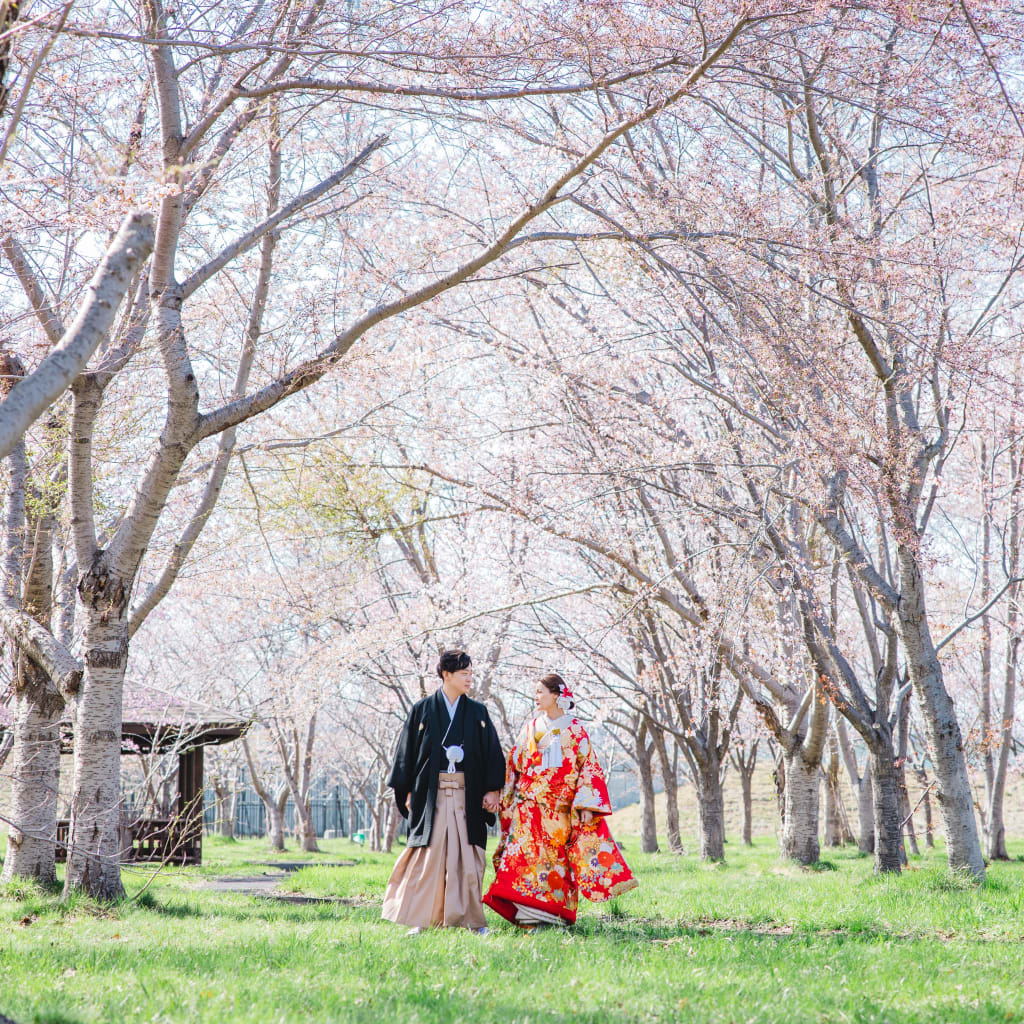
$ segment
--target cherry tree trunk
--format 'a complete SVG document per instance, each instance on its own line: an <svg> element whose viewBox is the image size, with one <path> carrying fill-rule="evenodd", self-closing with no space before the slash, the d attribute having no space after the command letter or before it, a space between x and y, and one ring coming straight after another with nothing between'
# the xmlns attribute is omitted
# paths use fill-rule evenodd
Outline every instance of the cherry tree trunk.
<svg viewBox="0 0 1024 1024"><path fill-rule="evenodd" d="M128 652L127 603L129 586L112 573L95 568L84 574L79 584L84 620L84 679L74 704L74 737L70 832L64 894L79 890L97 899L112 900L125 897L120 870L120 767L123 684Z"/></svg>
<svg viewBox="0 0 1024 1024"><path fill-rule="evenodd" d="M869 756L863 775L859 778L856 784L856 790L858 814L858 848L860 852L870 854L875 853L875 828L874 805L871 760Z"/></svg>
<svg viewBox="0 0 1024 1024"><path fill-rule="evenodd" d="M296 828L296 836L303 851L310 852L318 852L317 837L310 806L307 798L295 804Z"/></svg>
<svg viewBox="0 0 1024 1024"><path fill-rule="evenodd" d="M825 807L824 842L827 847L840 847L844 845L846 838L841 810L841 799L839 789L839 759L838 752L833 750L830 754L825 774Z"/></svg>
<svg viewBox="0 0 1024 1024"><path fill-rule="evenodd" d="M678 799L678 786L674 774L671 770L664 777L666 800L666 819L667 839L669 850L674 853L682 853L683 849L680 832L680 823Z"/></svg>
<svg viewBox="0 0 1024 1024"><path fill-rule="evenodd" d="M934 849L934 826L932 808L930 794L926 789L923 799L923 807L924 811L926 832L925 837L925 845L927 849ZM1005 836L1005 830L1003 834Z"/></svg>
<svg viewBox="0 0 1024 1024"><path fill-rule="evenodd" d="M270 845L273 850L281 851L285 850L285 817L283 803L279 804L277 800L264 801L267 812L268 826L268 836Z"/></svg>
<svg viewBox="0 0 1024 1024"><path fill-rule="evenodd" d="M899 873L905 860L901 823L899 778L895 762L895 755L891 745L885 744L877 751L870 752L870 771L865 771L865 776L870 776L874 814L873 832L874 840L874 868L876 873Z"/></svg>
<svg viewBox="0 0 1024 1024"><path fill-rule="evenodd" d="M678 799L678 785L676 779L676 767L669 755L664 730L652 728L651 730L660 765L666 799L666 818L667 840L670 852L682 853Z"/></svg>
<svg viewBox="0 0 1024 1024"><path fill-rule="evenodd" d="M55 854L57 798L60 764L60 745L58 723L63 711L63 701L49 707L39 702L39 687L24 686L16 691L11 707L13 714L13 742L8 759L7 775L11 784L10 823L1 881L7 882L17 878L35 879L45 884L56 884ZM39 671L30 665L29 672Z"/></svg>
<svg viewBox="0 0 1024 1024"><path fill-rule="evenodd" d="M989 858L993 860L1008 860L1009 856L1006 847L1006 833L1003 815L1005 776L993 786L989 806L989 821L990 825L987 840L987 853Z"/></svg>
<svg viewBox="0 0 1024 1024"><path fill-rule="evenodd" d="M217 833L221 836L228 838L234 838L234 832L237 789L234 783L229 787L222 778L215 778L212 783L216 799L216 811Z"/></svg>
<svg viewBox="0 0 1024 1024"><path fill-rule="evenodd" d="M659 848L658 844L655 811L655 795L653 783L652 758L652 750L646 746L645 730L642 730L635 742L635 759L638 770L640 785L641 825L641 850L646 853L658 852Z"/></svg>
<svg viewBox="0 0 1024 1024"><path fill-rule="evenodd" d="M380 806L378 803L378 813L373 816L373 824L370 835L370 846L371 850L379 852L382 848L383 838L383 825Z"/></svg>
<svg viewBox="0 0 1024 1024"><path fill-rule="evenodd" d="M988 824L987 851L989 858L995 860L1008 860L1004 814L1004 799L1010 749L1013 745L1013 730L1015 719L1016 697L1016 680L1019 638L1012 634L1008 640L1001 714L999 752L993 775L993 781L986 815ZM1018 620L1017 602L1017 591L1014 587L1008 614L1008 625L1014 631Z"/></svg>
<svg viewBox="0 0 1024 1024"><path fill-rule="evenodd" d="M752 773L742 769L739 774L741 783L743 816L742 837L743 845L752 846Z"/></svg>
<svg viewBox="0 0 1024 1024"><path fill-rule="evenodd" d="M711 757L704 763L699 763L696 785L700 839L699 856L701 860L724 861L724 801L721 780L721 765L716 757Z"/></svg>
<svg viewBox="0 0 1024 1024"><path fill-rule="evenodd" d="M60 765L59 721L66 706L46 671L14 643L10 665L12 676L9 729L4 735L0 767L11 784L7 849L0 881L29 877L50 885L56 882L55 855L57 800ZM24 439L18 441L6 460L8 472L3 511L3 546L0 570L3 603L7 610L18 606L44 628L49 630L53 595L53 570L52 547L54 516L51 502L33 486L34 510L30 513L27 507L30 479ZM0 399L8 393L13 381L25 371L19 359L0 351ZM26 541L33 536L31 558L27 558Z"/></svg>
<svg viewBox="0 0 1024 1024"><path fill-rule="evenodd" d="M780 842L780 852L783 857L805 865L816 863L820 859L819 820L820 762L809 766L803 758L801 746L797 744L792 754L786 753L783 758L785 773L783 824Z"/></svg>
<svg viewBox="0 0 1024 1024"><path fill-rule="evenodd" d="M922 578L913 552L902 546L899 550L901 597L899 608L899 626L911 679L919 702L933 759L936 782L936 792L946 845L948 866L954 870L965 870L979 881L984 879L985 871L962 738L953 701L944 684L942 670L928 627Z"/></svg>
<svg viewBox="0 0 1024 1024"><path fill-rule="evenodd" d="M387 853L391 852L396 838L401 819L395 808L391 807L388 812L388 825L385 834L385 838L383 846L383 851Z"/></svg>
<svg viewBox="0 0 1024 1024"><path fill-rule="evenodd" d="M904 823L904 830L911 848L911 852L915 855L920 854L913 818L913 811L911 807L904 768L900 767L896 769L901 819Z"/></svg>
<svg viewBox="0 0 1024 1024"><path fill-rule="evenodd" d="M898 729L898 747L895 763L900 804L900 815L913 855L920 855L914 824L913 811L910 802L906 774L906 767L909 741L910 699L901 702Z"/></svg>
<svg viewBox="0 0 1024 1024"><path fill-rule="evenodd" d="M785 794L786 780L786 763L784 753L780 752L774 758L774 767L772 773L772 777L775 789L777 812L778 816L780 843L782 832L785 826L786 810Z"/></svg>

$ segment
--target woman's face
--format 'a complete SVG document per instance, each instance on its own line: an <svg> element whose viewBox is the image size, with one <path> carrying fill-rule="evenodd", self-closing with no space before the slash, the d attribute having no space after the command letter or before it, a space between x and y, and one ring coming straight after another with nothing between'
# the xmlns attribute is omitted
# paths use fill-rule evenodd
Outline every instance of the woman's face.
<svg viewBox="0 0 1024 1024"><path fill-rule="evenodd" d="M537 683L535 691L535 704L538 711L549 715L553 714L560 713L557 703L557 695L553 693L542 683Z"/></svg>

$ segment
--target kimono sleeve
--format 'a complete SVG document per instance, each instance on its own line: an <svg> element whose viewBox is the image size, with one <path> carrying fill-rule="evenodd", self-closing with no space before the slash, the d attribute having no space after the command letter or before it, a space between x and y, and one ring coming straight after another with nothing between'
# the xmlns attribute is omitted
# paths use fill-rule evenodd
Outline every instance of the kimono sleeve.
<svg viewBox="0 0 1024 1024"><path fill-rule="evenodd" d="M606 780L587 733L580 727L580 737L575 737L576 757L578 776L576 788L572 804L572 811L578 815L581 811L589 810L598 815L611 815L611 809Z"/></svg>
<svg viewBox="0 0 1024 1024"><path fill-rule="evenodd" d="M419 737L419 727L418 716L411 711L400 734L394 757L392 768L387 784L393 788L396 805L399 812L403 817L408 817L406 802L412 790L414 781L417 749Z"/></svg>
<svg viewBox="0 0 1024 1024"><path fill-rule="evenodd" d="M529 725L523 727L508 754L505 772L505 780L501 798L502 813L509 811L513 804L515 791L519 776L523 769L523 752L527 749Z"/></svg>

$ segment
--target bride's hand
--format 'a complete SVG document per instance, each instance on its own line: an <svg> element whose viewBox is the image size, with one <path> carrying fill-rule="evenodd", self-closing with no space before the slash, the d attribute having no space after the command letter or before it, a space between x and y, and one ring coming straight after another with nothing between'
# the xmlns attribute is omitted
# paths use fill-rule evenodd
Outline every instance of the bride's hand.
<svg viewBox="0 0 1024 1024"><path fill-rule="evenodd" d="M582 824L589 825L593 819L593 811L589 810L584 810L580 812L580 820Z"/></svg>

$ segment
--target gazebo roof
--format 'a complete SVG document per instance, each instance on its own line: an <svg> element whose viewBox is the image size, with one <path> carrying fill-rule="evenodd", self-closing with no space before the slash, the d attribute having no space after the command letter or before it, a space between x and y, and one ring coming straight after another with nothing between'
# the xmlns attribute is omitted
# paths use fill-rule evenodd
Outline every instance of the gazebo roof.
<svg viewBox="0 0 1024 1024"><path fill-rule="evenodd" d="M156 746L163 751L183 742L188 747L223 744L241 738L251 723L233 713L184 696L170 694L155 688L126 682L123 699L122 720L122 748L128 742L144 752Z"/></svg>
<svg viewBox="0 0 1024 1024"><path fill-rule="evenodd" d="M122 719L122 753L147 753L153 750L164 751L179 746L186 749L207 745L227 743L241 737L249 727L249 722L233 713L181 695L176 695L126 679L123 694ZM62 751L69 753L72 745L71 721L67 718L61 722ZM0 704L0 734L11 723L11 708Z"/></svg>

